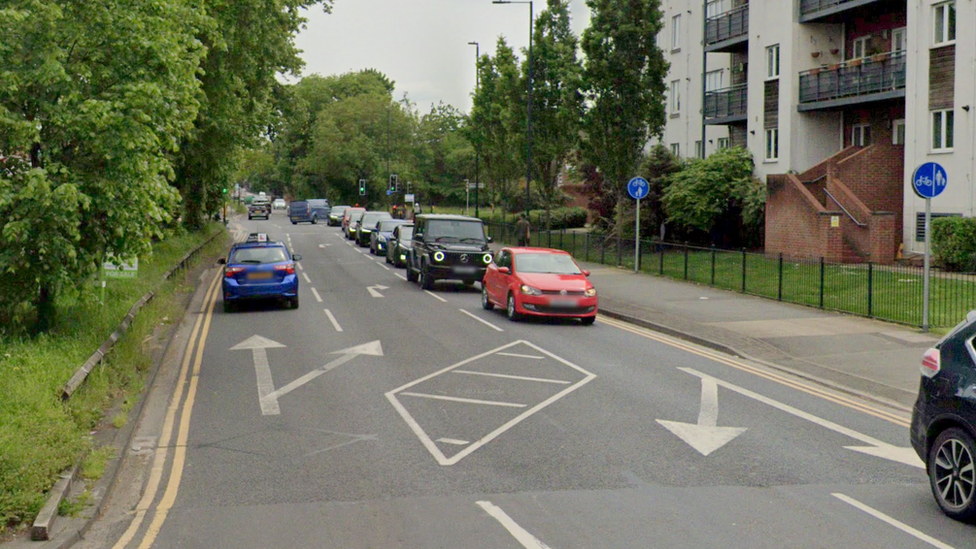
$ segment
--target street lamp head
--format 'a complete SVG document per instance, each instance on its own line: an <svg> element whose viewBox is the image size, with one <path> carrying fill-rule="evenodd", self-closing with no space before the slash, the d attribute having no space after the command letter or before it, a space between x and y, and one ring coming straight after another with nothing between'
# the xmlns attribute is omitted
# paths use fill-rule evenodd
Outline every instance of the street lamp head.
<svg viewBox="0 0 976 549"><path fill-rule="evenodd" d="M492 4L507 4L512 2L509 0L493 0Z"/></svg>
<svg viewBox="0 0 976 549"><path fill-rule="evenodd" d="M475 46L479 45L479 43L474 41L466 43L469 45L475 45Z"/></svg>

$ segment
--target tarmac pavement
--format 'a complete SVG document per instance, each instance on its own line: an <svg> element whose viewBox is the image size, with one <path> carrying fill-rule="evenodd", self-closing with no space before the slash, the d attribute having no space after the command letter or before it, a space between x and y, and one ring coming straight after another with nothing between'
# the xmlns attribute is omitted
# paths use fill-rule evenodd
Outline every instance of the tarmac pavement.
<svg viewBox="0 0 976 549"><path fill-rule="evenodd" d="M940 338L908 327L761 298L603 265L581 262L600 293L600 313L628 321L722 351L760 362L905 411L910 411L917 395L921 354Z"/></svg>

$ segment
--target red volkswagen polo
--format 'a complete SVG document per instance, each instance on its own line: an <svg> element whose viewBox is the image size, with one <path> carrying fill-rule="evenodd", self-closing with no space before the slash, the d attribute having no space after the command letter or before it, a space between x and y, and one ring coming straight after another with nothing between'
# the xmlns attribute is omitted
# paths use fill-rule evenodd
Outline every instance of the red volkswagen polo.
<svg viewBox="0 0 976 549"><path fill-rule="evenodd" d="M582 269L566 251L544 248L504 248L497 253L486 271L482 284L482 305L487 310L493 309L496 305L505 309L509 319L514 321L523 316L574 317L580 319L585 326L595 322L598 300L596 290L587 278L590 273Z"/></svg>

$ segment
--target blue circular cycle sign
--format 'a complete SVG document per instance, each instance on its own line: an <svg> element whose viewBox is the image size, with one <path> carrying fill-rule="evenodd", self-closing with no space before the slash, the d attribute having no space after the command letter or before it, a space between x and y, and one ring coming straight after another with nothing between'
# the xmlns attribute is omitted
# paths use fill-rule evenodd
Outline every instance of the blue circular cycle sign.
<svg viewBox="0 0 976 549"><path fill-rule="evenodd" d="M913 189L917 196L928 199L936 197L944 191L948 183L948 179L946 171L940 164L933 162L920 164L913 173L912 181Z"/></svg>
<svg viewBox="0 0 976 549"><path fill-rule="evenodd" d="M646 197L649 192L649 184L644 178L638 177L634 177L628 182L627 189L630 196L635 199L641 199Z"/></svg>

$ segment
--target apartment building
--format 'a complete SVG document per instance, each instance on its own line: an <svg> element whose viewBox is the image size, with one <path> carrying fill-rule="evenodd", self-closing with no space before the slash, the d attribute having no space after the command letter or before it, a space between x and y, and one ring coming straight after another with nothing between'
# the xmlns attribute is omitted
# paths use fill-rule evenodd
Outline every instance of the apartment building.
<svg viewBox="0 0 976 549"><path fill-rule="evenodd" d="M754 154L757 175L768 182L766 250L796 256L825 257L829 260L890 262L900 253L922 252L924 202L911 191L911 175L918 164L931 161L944 165L950 178L946 191L932 202L933 214L976 216L976 34L956 31L976 28L976 0L664 0L665 28L658 40L671 64L668 119L662 141L682 156L708 154L722 146L745 146Z"/></svg>

